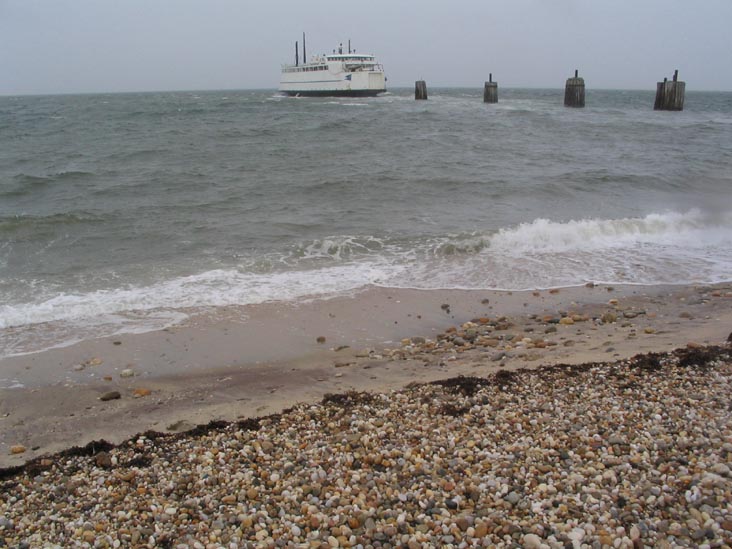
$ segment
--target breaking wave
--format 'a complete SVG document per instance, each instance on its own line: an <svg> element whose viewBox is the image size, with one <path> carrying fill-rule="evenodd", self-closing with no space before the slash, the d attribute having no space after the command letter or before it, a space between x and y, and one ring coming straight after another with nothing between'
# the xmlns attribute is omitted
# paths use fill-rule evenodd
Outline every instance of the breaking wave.
<svg viewBox="0 0 732 549"><path fill-rule="evenodd" d="M277 301L291 301L345 294L371 285L428 289L444 288L516 290L579 285L588 282L643 284L708 283L727 281L732 277L732 213L714 214L693 210L686 212L653 213L641 218L573 220L562 222L540 219L502 230L451 235L411 237L404 235L359 236L335 236L306 241L270 257L244 258L239 266L209 270L196 275L175 277L144 286L136 285L91 291L61 292L39 288L33 303L5 303L0 306L0 341L9 353L21 353L44 344L34 326L56 326L42 332L54 335L53 346L72 343L81 335L98 337L123 332L150 331L183 321L191 310ZM62 223L88 221L64 218L52 221Z"/></svg>
<svg viewBox="0 0 732 549"><path fill-rule="evenodd" d="M673 212L661 214L653 213L641 218L575 220L562 223L543 219L538 219L511 229L503 229L491 238L491 249L496 252L515 254L534 253L568 252L574 250L595 250L617 248L646 244L692 247L701 247L724 244L732 239L732 213L712 214L695 209L685 213Z"/></svg>

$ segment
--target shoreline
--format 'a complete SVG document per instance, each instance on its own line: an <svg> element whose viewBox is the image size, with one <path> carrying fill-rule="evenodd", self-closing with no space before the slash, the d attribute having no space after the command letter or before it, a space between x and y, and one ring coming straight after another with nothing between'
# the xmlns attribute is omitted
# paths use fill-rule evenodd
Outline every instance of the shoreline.
<svg viewBox="0 0 732 549"><path fill-rule="evenodd" d="M732 283L703 286L596 286L517 292L466 290L400 290L372 287L357 295L297 304L268 304L247 309L231 308L217 312L217 319L199 319L181 328L95 340L68 347L0 361L1 371L25 375L34 382L26 389L0 389L0 467L12 467L40 456L101 439L116 443L143 431L180 432L214 420L232 421L277 413L300 402L318 402L326 395L352 391L385 392L414 383L424 383L459 376L485 376L494 372L562 363L569 364L622 360L643 352L661 352L688 345L712 345L724 342L732 326ZM455 342L455 336L485 329L471 341ZM118 399L99 401L100 395L118 391ZM24 445L25 453L9 454L12 445Z"/></svg>

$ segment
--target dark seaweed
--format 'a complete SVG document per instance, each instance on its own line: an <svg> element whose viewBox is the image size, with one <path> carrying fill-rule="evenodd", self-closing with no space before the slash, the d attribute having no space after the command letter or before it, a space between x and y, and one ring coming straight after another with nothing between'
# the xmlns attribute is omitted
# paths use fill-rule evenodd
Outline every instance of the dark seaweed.
<svg viewBox="0 0 732 549"><path fill-rule="evenodd" d="M465 376L459 376L457 377L444 380L439 380L431 382L430 385L440 386L453 393L454 394L461 394L465 396L473 396L482 388L489 385L489 379Z"/></svg>
<svg viewBox="0 0 732 549"><path fill-rule="evenodd" d="M334 405L339 407L348 408L361 404L370 404L374 399L374 395L366 392L348 391L350 392L337 394L329 393L324 396L321 402L324 405Z"/></svg>
<svg viewBox="0 0 732 549"><path fill-rule="evenodd" d="M445 403L438 411L439 414L455 417L460 416L466 414L470 408L466 406L458 407L450 403Z"/></svg>
<svg viewBox="0 0 732 549"><path fill-rule="evenodd" d="M713 362L719 360L721 356L725 354L725 350L717 346L711 347L677 349L674 353L679 360L679 366L684 367L709 368Z"/></svg>
<svg viewBox="0 0 732 549"><path fill-rule="evenodd" d="M631 366L647 371L657 371L663 368L661 361L664 355L657 353L649 353L647 354L642 354L636 355L630 359Z"/></svg>

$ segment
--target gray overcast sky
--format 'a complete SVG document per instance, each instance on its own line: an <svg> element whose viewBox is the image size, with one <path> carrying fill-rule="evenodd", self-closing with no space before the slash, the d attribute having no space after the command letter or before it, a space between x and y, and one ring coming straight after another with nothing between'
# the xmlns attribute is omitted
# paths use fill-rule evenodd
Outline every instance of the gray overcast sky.
<svg viewBox="0 0 732 549"><path fill-rule="evenodd" d="M309 55L328 51L350 38L355 49L375 54L384 65L390 86L409 86L422 77L431 86L481 86L490 71L504 87L563 87L565 79L578 67L589 88L655 89L655 82L679 69L690 90L732 90L732 0L367 0L304 0L300 1L202 0L0 0L0 94L212 89L277 88L280 64L294 59L294 42L307 32Z"/></svg>

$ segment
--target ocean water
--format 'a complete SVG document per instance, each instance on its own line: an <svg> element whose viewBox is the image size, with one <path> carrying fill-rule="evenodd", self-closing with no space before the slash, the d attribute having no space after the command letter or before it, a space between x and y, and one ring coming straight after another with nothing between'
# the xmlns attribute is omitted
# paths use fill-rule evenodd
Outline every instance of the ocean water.
<svg viewBox="0 0 732 549"><path fill-rule="evenodd" d="M368 99L284 98L271 91L240 91L0 97L0 356L23 354L92 337L149 330L182 322L194 311L220 306L318 298L352 292L371 284L390 287L523 289L578 285L588 281L631 284L708 283L732 280L732 93L688 92L683 113L653 112L654 91L587 91L587 109L564 109L562 90L501 90L498 105L483 105L480 89L430 89L430 100L417 103L407 89Z"/></svg>

